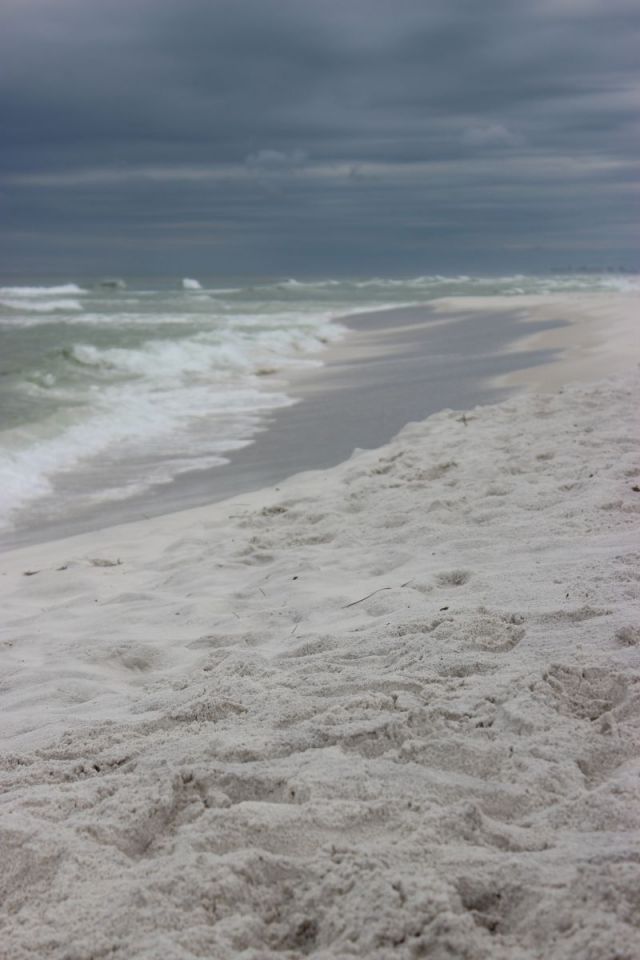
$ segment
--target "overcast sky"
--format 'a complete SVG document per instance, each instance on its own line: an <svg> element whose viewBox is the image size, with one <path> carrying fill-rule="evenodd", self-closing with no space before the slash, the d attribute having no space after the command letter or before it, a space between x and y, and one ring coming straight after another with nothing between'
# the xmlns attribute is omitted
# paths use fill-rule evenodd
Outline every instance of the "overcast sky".
<svg viewBox="0 0 640 960"><path fill-rule="evenodd" d="M2 272L62 274L109 273L340 275L543 269L581 264L639 266L637 235L640 2L627 0L4 0L0 33L0 109L4 144L0 157L0 228Z"/></svg>

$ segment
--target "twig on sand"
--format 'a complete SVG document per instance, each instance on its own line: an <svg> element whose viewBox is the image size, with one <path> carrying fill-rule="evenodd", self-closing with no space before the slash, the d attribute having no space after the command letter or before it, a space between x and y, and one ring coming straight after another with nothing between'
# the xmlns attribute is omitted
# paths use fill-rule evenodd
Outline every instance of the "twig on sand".
<svg viewBox="0 0 640 960"><path fill-rule="evenodd" d="M350 603L343 605L342 609L348 608L358 604L368 599L379 592L387 590L394 589L390 586L384 586L386 587L379 588L364 597Z"/></svg>
<svg viewBox="0 0 640 960"><path fill-rule="evenodd" d="M379 592L394 589L392 586L386 586L377 589L365 596L357 600L342 606L342 610L348 608L358 604L368 599ZM401 584L399 588L403 588L407 586L412 583L415 578L411 578L411 579Z"/></svg>

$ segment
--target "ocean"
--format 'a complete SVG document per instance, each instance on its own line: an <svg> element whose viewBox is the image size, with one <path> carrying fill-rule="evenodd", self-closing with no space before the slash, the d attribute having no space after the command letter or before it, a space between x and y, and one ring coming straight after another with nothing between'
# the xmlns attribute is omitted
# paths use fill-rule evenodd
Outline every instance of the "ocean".
<svg viewBox="0 0 640 960"><path fill-rule="evenodd" d="M356 313L427 303L439 297L494 295L515 298L527 294L623 289L638 280L609 274L552 275L548 276L372 278L306 281L272 278L235 279L105 280L51 283L36 279L0 285L0 535L23 525L46 523L136 497L176 482L181 476L222 466L268 427L270 413L296 403L289 389L290 376L322 365L325 348L347 334L340 319Z"/></svg>

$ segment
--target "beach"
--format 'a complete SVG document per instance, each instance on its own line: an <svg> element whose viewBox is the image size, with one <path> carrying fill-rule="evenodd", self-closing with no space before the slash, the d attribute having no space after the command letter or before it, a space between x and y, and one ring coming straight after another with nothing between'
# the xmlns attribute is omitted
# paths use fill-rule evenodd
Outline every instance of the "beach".
<svg viewBox="0 0 640 960"><path fill-rule="evenodd" d="M576 329L581 343L592 339L583 323L569 324L566 312L583 319L591 303L610 312L624 344L629 336L622 319L638 283L630 276L578 275L543 276L374 278L361 280L203 280L195 287L144 277L112 290L90 280L54 285L36 276L28 286L0 286L0 549L48 540L203 505L278 483L297 472L337 466L358 447L371 449L388 442L407 423L449 407L459 409L497 401L518 386L517 371L549 365L554 356L562 356L562 336L577 354ZM586 379L600 376L596 357L607 349L595 333L596 369ZM556 339L543 346L534 338L553 331Z"/></svg>
<svg viewBox="0 0 640 960"><path fill-rule="evenodd" d="M440 299L432 305L444 328L453 313L518 311L517 362L482 373L486 402L408 422L406 400L384 401L390 420L350 447L337 466L304 471L208 505L0 553L3 679L0 956L59 960L317 957L634 960L640 935L640 641L638 553L640 518L637 293L539 297ZM354 406L339 389L351 365L386 357L402 337L382 322L357 345L348 337L330 346L334 425ZM405 375L389 374L386 398L415 393ZM304 401L275 417L293 417Z"/></svg>

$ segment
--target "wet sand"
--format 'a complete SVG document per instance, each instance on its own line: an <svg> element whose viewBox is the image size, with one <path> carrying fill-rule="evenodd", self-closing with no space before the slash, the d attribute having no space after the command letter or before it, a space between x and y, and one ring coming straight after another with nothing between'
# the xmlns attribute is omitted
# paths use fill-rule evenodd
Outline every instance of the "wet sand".
<svg viewBox="0 0 640 960"><path fill-rule="evenodd" d="M434 305L356 314L338 321L351 331L342 341L327 348L321 367L302 370L276 385L298 401L295 405L273 412L251 444L231 454L229 464L181 475L174 482L121 502L96 504L92 509L58 518L46 514L47 504L35 503L17 519L16 530L2 534L1 548L42 541L203 505L283 481L287 476L303 471L334 466L348 458L355 449L373 449L389 441L404 425L446 408L462 409L499 400L509 389L492 384L493 378L551 360L552 350L509 349L522 332L517 309L466 309L464 303L455 310L440 313ZM532 323L531 332L555 328L563 324L560 314ZM73 502L73 474L55 481L66 502Z"/></svg>

